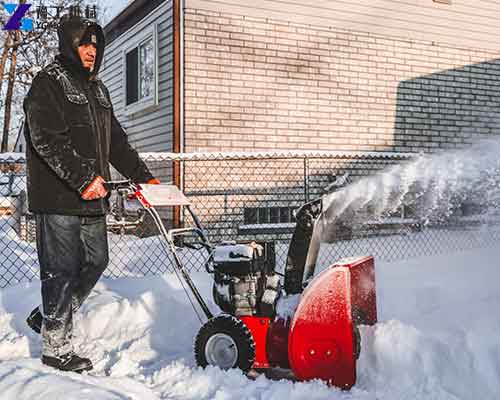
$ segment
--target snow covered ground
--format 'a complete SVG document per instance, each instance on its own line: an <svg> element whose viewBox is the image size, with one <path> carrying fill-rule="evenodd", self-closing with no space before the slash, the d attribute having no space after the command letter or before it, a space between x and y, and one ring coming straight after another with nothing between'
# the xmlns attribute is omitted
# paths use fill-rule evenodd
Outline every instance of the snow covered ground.
<svg viewBox="0 0 500 400"><path fill-rule="evenodd" d="M0 290L0 399L141 399L325 399L368 399L372 400L433 399L497 399L500 392L500 308L499 272L500 246L487 249L466 251L447 256L422 257L410 261L376 264L379 323L373 327L362 327L362 350L358 365L358 384L349 392L342 392L317 381L307 383L277 382L260 377L252 382L236 370L222 371L215 368L201 369L196 367L192 350L194 337L200 325L174 275L167 274L159 277L102 279L76 319L76 349L94 360L96 370L87 375L59 372L43 366L39 360L41 345L40 338L25 325L24 319L33 306L40 301L38 282ZM205 273L196 273L194 278L206 298L210 298L211 286Z"/></svg>

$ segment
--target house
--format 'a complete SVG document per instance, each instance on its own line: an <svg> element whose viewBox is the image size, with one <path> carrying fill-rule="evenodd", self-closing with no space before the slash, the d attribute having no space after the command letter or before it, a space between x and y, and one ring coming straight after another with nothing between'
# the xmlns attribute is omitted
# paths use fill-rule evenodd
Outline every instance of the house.
<svg viewBox="0 0 500 400"><path fill-rule="evenodd" d="M142 151L219 151L280 149L397 151L414 152L461 146L497 130L500 37L500 6L485 0L466 2L458 0L421 0L417 2L382 0L375 3L368 0L345 1L265 0L250 2L239 0L135 0L105 27L107 46L101 77L109 87L117 115L127 130L133 145ZM482 106L488 107L488 114L481 113ZM440 127L439 120L446 120L447 124Z"/></svg>
<svg viewBox="0 0 500 400"><path fill-rule="evenodd" d="M154 1L136 0L105 27L107 50L101 76L109 88L117 115L127 131L132 145L141 151L192 152L309 150L314 151L354 151L404 153L430 152L466 146L478 139L497 134L500 120L500 6L487 0L421 0L414 2L402 0L338 0L318 1L294 0L158 0ZM175 165L168 171L176 182L199 179L203 172L180 171ZM220 181L205 179L206 190L220 188ZM246 206L239 206L237 213L243 217Z"/></svg>

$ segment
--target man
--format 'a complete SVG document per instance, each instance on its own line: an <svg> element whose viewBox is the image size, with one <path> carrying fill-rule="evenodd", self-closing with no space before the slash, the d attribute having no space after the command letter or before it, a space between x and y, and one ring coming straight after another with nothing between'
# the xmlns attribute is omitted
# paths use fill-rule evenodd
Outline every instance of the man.
<svg viewBox="0 0 500 400"><path fill-rule="evenodd" d="M103 32L100 25L79 17L63 16L58 29L59 53L54 62L43 69L35 78L23 105L26 117L25 132L27 143L28 189L29 207L36 217L37 235L37 248L40 267L42 306L34 309L26 321L34 331L43 334L42 363L62 370L79 372L92 369L91 360L75 355L72 345L72 317L87 297L107 266L108 254L105 215L108 208L108 194L102 183L110 179L109 162L121 173L136 182L158 183L134 149L129 145L124 131L115 117L107 89L97 76L102 61L105 44Z"/></svg>

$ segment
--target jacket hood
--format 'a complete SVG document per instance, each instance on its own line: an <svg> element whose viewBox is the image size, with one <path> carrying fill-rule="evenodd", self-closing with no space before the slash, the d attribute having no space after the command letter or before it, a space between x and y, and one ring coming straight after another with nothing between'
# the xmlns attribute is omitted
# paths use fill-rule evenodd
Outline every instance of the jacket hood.
<svg viewBox="0 0 500 400"><path fill-rule="evenodd" d="M69 63L85 76L91 79L95 79L99 71L102 62L105 46L105 39L103 31L100 25L93 21L82 17L66 15L62 17L57 31L59 40L59 55L65 63ZM93 28L97 37L97 41L96 58L93 71L91 72L84 68L79 56L78 51L79 44L86 32L89 28Z"/></svg>

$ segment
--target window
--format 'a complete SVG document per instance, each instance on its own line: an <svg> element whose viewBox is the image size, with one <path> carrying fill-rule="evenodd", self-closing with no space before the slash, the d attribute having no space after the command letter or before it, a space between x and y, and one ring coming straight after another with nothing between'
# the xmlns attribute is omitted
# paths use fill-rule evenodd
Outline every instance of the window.
<svg viewBox="0 0 500 400"><path fill-rule="evenodd" d="M138 37L135 43L125 51L124 56L125 72L124 70L125 92L125 102L127 111L134 112L153 105L157 105L157 66L156 25L151 29L146 30L144 35Z"/></svg>
<svg viewBox="0 0 500 400"><path fill-rule="evenodd" d="M138 51L136 47L126 55L126 104L129 105L138 101L139 98L138 93L139 80L138 78L139 74L138 63Z"/></svg>
<svg viewBox="0 0 500 400"><path fill-rule="evenodd" d="M148 98L152 97L155 89L155 58L154 53L153 38L151 37L126 54L126 104L129 105Z"/></svg>

